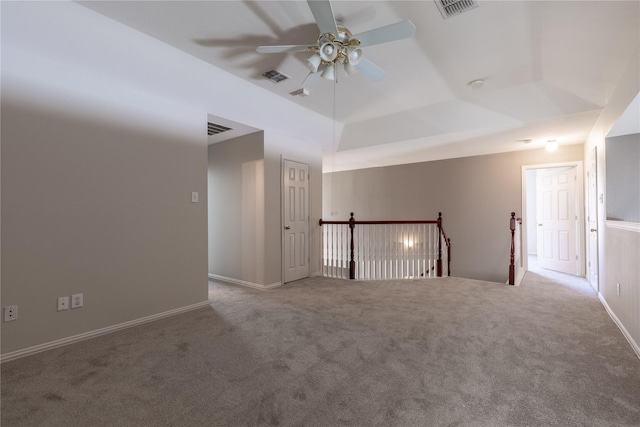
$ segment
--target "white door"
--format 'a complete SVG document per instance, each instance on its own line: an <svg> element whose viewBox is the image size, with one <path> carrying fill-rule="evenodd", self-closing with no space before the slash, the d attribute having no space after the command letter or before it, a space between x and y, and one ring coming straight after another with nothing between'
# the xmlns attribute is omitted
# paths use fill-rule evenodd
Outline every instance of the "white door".
<svg viewBox="0 0 640 427"><path fill-rule="evenodd" d="M284 272L284 283L304 278L309 277L309 185L309 165L287 160L283 160L283 212L284 252L283 256Z"/></svg>
<svg viewBox="0 0 640 427"><path fill-rule="evenodd" d="M587 216L588 236L587 242L588 246L587 277L588 280L596 292L599 292L598 275L598 238L597 225L598 227L597 214L598 204L597 199L598 195L597 190L597 166L596 159L597 157L596 148L594 148L589 155L588 159L587 182L588 187L587 192L587 206L588 212Z"/></svg>
<svg viewBox="0 0 640 427"><path fill-rule="evenodd" d="M576 167L554 168L537 170L537 219L538 265L543 268L576 275L579 273L577 251L577 225L575 191L576 170Z"/></svg>

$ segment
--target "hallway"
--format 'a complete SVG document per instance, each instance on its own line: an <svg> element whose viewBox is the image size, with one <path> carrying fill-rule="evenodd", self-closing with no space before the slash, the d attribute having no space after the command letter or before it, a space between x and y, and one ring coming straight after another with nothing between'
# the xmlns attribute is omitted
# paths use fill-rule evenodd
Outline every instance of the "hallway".
<svg viewBox="0 0 640 427"><path fill-rule="evenodd" d="M528 269L526 274L533 273L537 275L553 281L557 283L563 287L571 289L584 294L593 295L597 296L597 294L590 284L587 282L586 278L564 273L554 271L539 267L537 261L537 255L528 255Z"/></svg>

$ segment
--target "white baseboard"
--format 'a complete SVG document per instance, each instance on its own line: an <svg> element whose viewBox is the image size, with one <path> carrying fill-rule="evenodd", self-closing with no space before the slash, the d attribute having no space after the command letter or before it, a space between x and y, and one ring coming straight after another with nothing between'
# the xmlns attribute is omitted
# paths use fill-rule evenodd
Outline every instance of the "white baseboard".
<svg viewBox="0 0 640 427"><path fill-rule="evenodd" d="M521 283L524 277L526 272L523 267L522 269L521 267L517 273L515 280L515 286L520 286Z"/></svg>
<svg viewBox="0 0 640 427"><path fill-rule="evenodd" d="M265 290L276 288L283 285L281 282L275 282L271 284L263 285L255 283L227 277L219 275L209 273L208 277L212 279L228 283L244 286L256 289Z"/></svg>
<svg viewBox="0 0 640 427"><path fill-rule="evenodd" d="M520 286L526 272L527 271L523 269L519 269L521 270L518 270L514 278L514 286ZM505 283L509 285L509 281L508 279Z"/></svg>
<svg viewBox="0 0 640 427"><path fill-rule="evenodd" d="M618 327L621 331L640 360L640 347L634 340L628 332L622 323L617 317L613 311L609 306L602 294L598 293L598 297L607 312L614 322Z"/></svg>
<svg viewBox="0 0 640 427"><path fill-rule="evenodd" d="M205 307L210 305L209 301L202 302L179 308L141 318L107 327L64 338L0 355L0 363L5 362L67 345L93 338L146 323Z"/></svg>

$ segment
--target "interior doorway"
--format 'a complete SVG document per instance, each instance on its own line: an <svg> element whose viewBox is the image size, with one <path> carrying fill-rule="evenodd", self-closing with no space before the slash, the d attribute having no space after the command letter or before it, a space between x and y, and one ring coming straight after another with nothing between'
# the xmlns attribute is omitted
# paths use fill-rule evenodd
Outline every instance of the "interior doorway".
<svg viewBox="0 0 640 427"><path fill-rule="evenodd" d="M587 279L597 293L599 292L598 243L598 209L597 166L597 147L594 147L588 156L587 175L587 229L588 233L587 246Z"/></svg>
<svg viewBox="0 0 640 427"><path fill-rule="evenodd" d="M309 202L309 191L310 165L283 159L282 167L283 199L283 205L282 209L283 217L283 284L310 276L310 243L309 235L310 225Z"/></svg>
<svg viewBox="0 0 640 427"><path fill-rule="evenodd" d="M583 194L583 181L582 162L569 162L569 163L523 166L522 192L523 196L523 230L522 243L526 256L524 256L525 270L530 270L530 263L537 263L531 267L538 267L584 277L585 271L584 217Z"/></svg>

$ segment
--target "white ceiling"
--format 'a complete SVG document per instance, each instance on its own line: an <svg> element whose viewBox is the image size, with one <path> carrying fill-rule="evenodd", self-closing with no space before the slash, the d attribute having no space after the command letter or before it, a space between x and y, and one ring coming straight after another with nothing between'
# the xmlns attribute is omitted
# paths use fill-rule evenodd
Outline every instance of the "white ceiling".
<svg viewBox="0 0 640 427"><path fill-rule="evenodd" d="M625 110L615 125L608 134L607 137L611 137L634 134L640 133L640 92Z"/></svg>
<svg viewBox="0 0 640 427"><path fill-rule="evenodd" d="M336 85L324 79L310 89L310 97L291 96L309 72L303 63L308 54L259 54L254 51L258 45L314 44L319 32L306 1L199 1L81 2L84 6L149 35L265 89L340 122L345 128L330 145L337 151L326 155L331 170L343 170L542 147L546 139L556 139L560 145L583 143L640 43L640 1L481 1L479 7L445 21L432 1L333 1L334 13L354 34L409 18L417 27L415 38L364 48L364 56L388 72L385 80L375 83L358 74L347 78L340 75ZM259 76L272 68L292 77L277 85ZM483 89L472 89L467 83L480 78L485 82Z"/></svg>

